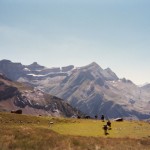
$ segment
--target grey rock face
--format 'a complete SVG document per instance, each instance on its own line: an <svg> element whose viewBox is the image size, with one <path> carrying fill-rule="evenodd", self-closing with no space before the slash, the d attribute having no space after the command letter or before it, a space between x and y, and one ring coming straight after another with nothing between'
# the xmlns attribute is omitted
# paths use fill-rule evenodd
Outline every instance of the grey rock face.
<svg viewBox="0 0 150 150"><path fill-rule="evenodd" d="M68 65L70 66L62 67L62 72L67 72L73 69L75 67L72 65Z"/></svg>
<svg viewBox="0 0 150 150"><path fill-rule="evenodd" d="M24 67L23 67L21 63L12 63L11 61L7 60L3 60L1 61L0 62L0 73L5 74L9 79L16 80L21 76L25 76L24 75L23 71L22 71Z"/></svg>
<svg viewBox="0 0 150 150"><path fill-rule="evenodd" d="M40 65L36 62L35 62L30 65L26 66L27 68L33 71L40 70L44 69L45 67Z"/></svg>

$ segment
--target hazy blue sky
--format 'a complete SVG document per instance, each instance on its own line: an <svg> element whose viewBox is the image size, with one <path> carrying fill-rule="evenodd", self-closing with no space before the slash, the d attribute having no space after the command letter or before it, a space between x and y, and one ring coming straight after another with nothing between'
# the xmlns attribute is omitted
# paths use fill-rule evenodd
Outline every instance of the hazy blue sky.
<svg viewBox="0 0 150 150"><path fill-rule="evenodd" d="M36 61L40 64L48 67L63 66L70 64L74 64L76 66L81 66L86 65L94 61L98 63L103 68L110 67L120 78L125 77L131 80L137 84L141 84L146 82L150 82L150 0L0 0L0 59L9 59L15 62L21 62L26 65L30 64L34 61Z"/></svg>

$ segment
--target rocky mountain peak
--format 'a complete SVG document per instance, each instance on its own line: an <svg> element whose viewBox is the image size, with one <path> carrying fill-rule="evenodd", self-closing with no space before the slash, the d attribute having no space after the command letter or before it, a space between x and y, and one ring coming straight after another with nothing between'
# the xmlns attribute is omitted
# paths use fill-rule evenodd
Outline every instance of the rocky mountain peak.
<svg viewBox="0 0 150 150"><path fill-rule="evenodd" d="M34 62L28 66L36 66L34 67L40 66L37 62Z"/></svg>
<svg viewBox="0 0 150 150"><path fill-rule="evenodd" d="M86 66L80 68L80 70L91 72L91 73L94 77L96 79L97 78L101 78L103 80L108 80L106 81L111 80L109 81L118 80L119 79L115 73L109 68L105 69L102 69L96 62L92 62L92 63Z"/></svg>
<svg viewBox="0 0 150 150"><path fill-rule="evenodd" d="M12 63L10 60L4 59L0 61L0 63Z"/></svg>
<svg viewBox="0 0 150 150"><path fill-rule="evenodd" d="M112 72L113 72L109 67L105 69L106 71L111 73Z"/></svg>
<svg viewBox="0 0 150 150"><path fill-rule="evenodd" d="M105 78L106 77L110 80L118 80L119 79L115 73L109 68L108 68L104 69Z"/></svg>
<svg viewBox="0 0 150 150"><path fill-rule="evenodd" d="M93 62L88 65L89 67L93 67L100 68L100 66L95 62Z"/></svg>
<svg viewBox="0 0 150 150"><path fill-rule="evenodd" d="M94 71L99 70L104 70L95 62L93 62L88 65L82 67L79 69L85 69Z"/></svg>
<svg viewBox="0 0 150 150"><path fill-rule="evenodd" d="M74 65L68 65L70 66L65 66L61 68L62 70L62 72L66 72L72 70L74 67Z"/></svg>
<svg viewBox="0 0 150 150"><path fill-rule="evenodd" d="M120 79L120 80L125 83L129 83L133 84L133 82L132 81L125 78L124 78Z"/></svg>
<svg viewBox="0 0 150 150"><path fill-rule="evenodd" d="M9 60L5 59L4 59L0 61L0 66L10 66L21 67L23 65L19 62L15 62L15 63Z"/></svg>
<svg viewBox="0 0 150 150"><path fill-rule="evenodd" d="M45 67L40 65L36 62L33 62L33 63L27 66L27 68L28 68L32 70L41 70L45 68Z"/></svg>
<svg viewBox="0 0 150 150"><path fill-rule="evenodd" d="M147 84L141 87L141 89L145 90L149 92L150 90L150 83L147 83Z"/></svg>
<svg viewBox="0 0 150 150"><path fill-rule="evenodd" d="M20 63L14 63L8 60L4 60L6 59L0 61L0 73L1 73L7 76L9 79L16 80L18 77L19 76L23 73L22 72L21 70L24 68L22 64Z"/></svg>
<svg viewBox="0 0 150 150"><path fill-rule="evenodd" d="M36 62L34 62L30 65L40 65Z"/></svg>

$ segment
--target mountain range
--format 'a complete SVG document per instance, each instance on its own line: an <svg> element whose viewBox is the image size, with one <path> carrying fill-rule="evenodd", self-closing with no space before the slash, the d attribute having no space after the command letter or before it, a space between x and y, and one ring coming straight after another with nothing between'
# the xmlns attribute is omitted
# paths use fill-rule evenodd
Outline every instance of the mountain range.
<svg viewBox="0 0 150 150"><path fill-rule="evenodd" d="M30 65L23 65L20 63L14 63L8 60L0 60L0 73L4 74L8 78L14 81L20 82L44 92L58 97L61 99L63 99L71 105L82 112L92 116L104 114L109 118L123 117L127 118L142 119L150 119L150 84L145 85L140 87L135 84L130 80L124 79L126 78L120 79L110 68L102 69L98 64L94 62L86 66L80 67L75 67L72 65L61 67L48 68L40 65L36 62L35 62Z"/></svg>

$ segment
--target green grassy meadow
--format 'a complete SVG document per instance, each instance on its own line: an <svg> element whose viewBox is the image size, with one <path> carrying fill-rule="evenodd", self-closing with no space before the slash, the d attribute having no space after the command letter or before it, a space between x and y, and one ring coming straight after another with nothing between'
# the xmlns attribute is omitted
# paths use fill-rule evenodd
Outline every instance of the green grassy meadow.
<svg viewBox="0 0 150 150"><path fill-rule="evenodd" d="M0 113L0 149L5 150L13 149L20 150L79 150L122 150L136 150L140 149L145 150L150 150L150 123L146 122L138 121L134 121L112 122L112 129L107 132L109 133L106 137L102 128L105 123L99 120L74 119L58 118L39 116L21 115L17 114L5 113ZM49 123L53 121L53 124Z"/></svg>

